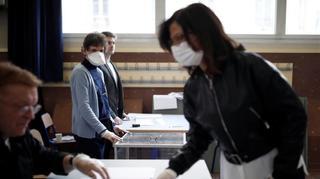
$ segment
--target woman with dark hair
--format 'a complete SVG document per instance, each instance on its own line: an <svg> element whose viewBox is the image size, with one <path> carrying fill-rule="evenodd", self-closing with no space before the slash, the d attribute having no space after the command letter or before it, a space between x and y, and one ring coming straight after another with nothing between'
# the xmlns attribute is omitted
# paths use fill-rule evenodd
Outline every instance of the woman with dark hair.
<svg viewBox="0 0 320 179"><path fill-rule="evenodd" d="M213 139L219 141L221 149L221 178L228 179L241 179L288 178L293 179L304 178L304 164L302 154L304 139L306 133L307 117L302 104L293 90L277 69L269 62L256 54L245 52L243 46L235 42L224 32L222 24L216 15L207 7L200 3L195 3L177 11L167 20L160 25L159 38L160 46L171 53L176 61L188 70L190 76L184 88L184 115L191 125L188 134L188 143L169 161L169 167L160 174L158 179L173 179L183 173L199 159Z"/></svg>

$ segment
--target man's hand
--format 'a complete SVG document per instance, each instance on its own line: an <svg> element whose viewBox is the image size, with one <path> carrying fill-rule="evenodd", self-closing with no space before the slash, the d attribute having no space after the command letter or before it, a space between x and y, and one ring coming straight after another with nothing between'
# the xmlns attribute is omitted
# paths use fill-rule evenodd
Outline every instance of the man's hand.
<svg viewBox="0 0 320 179"><path fill-rule="evenodd" d="M124 113L123 112L123 116L122 120L125 121L129 121L134 117L130 117L128 114Z"/></svg>
<svg viewBox="0 0 320 179"><path fill-rule="evenodd" d="M128 113L127 115L124 111L122 116L123 118L127 118L128 117Z"/></svg>
<svg viewBox="0 0 320 179"><path fill-rule="evenodd" d="M119 128L119 126L114 126L114 128L113 128L116 134L121 137L129 131L122 130L124 129Z"/></svg>
<svg viewBox="0 0 320 179"><path fill-rule="evenodd" d="M101 134L101 137L110 141L113 143L115 143L120 140L120 137L115 134L114 133L107 130L105 131Z"/></svg>
<svg viewBox="0 0 320 179"><path fill-rule="evenodd" d="M176 179L177 175L176 172L171 169L165 169L164 171L160 173L160 175L156 178L159 179Z"/></svg>
<svg viewBox="0 0 320 179"><path fill-rule="evenodd" d="M113 119L115 124L117 125L121 125L123 121L122 120L122 119L117 116L114 118Z"/></svg>
<svg viewBox="0 0 320 179"><path fill-rule="evenodd" d="M108 179L110 178L108 174L107 170L101 162L88 156L84 154L79 154L75 156L73 160L72 165L81 172L91 177L92 178L96 178L95 172L99 174L103 179Z"/></svg>

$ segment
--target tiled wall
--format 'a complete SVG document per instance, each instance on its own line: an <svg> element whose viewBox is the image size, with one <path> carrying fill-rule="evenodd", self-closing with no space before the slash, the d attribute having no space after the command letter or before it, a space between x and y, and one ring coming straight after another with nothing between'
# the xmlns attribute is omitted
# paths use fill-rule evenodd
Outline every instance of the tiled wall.
<svg viewBox="0 0 320 179"><path fill-rule="evenodd" d="M185 83L189 76L185 69L181 68L177 63L173 62L163 63L150 62L152 63L142 62L138 62L134 63L130 62L114 62L115 66L117 67L125 87L144 87L148 86L157 87L182 87ZM291 63L274 63L277 67L287 79L290 84L292 84L293 64ZM69 83L71 72L73 68L78 62L64 62L64 82Z"/></svg>

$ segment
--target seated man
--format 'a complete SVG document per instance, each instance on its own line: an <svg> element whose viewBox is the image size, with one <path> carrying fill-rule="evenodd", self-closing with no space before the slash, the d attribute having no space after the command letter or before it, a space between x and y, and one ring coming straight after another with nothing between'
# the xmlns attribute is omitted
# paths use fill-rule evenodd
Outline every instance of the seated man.
<svg viewBox="0 0 320 179"><path fill-rule="evenodd" d="M97 160L92 159L88 156L83 154L73 155L48 149L44 147L35 139L31 135L28 129L28 125L32 119L33 119L38 107L37 103L38 99L37 88L41 83L41 81L31 73L9 63L0 63L0 137L0 161L1 175L10 178L31 178L35 174L47 174L51 172L58 174L66 175L74 168L76 168L88 176L94 177L97 172L102 178L109 178L106 168Z"/></svg>

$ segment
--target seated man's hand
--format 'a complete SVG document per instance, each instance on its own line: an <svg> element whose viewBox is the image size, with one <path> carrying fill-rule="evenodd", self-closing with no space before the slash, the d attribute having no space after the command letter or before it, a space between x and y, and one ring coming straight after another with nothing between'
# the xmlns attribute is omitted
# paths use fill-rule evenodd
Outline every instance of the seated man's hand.
<svg viewBox="0 0 320 179"><path fill-rule="evenodd" d="M110 141L113 143L115 143L120 140L120 137L118 136L114 133L107 130L105 131L101 134L101 137Z"/></svg>
<svg viewBox="0 0 320 179"><path fill-rule="evenodd" d="M113 119L115 124L118 125L122 124L123 120L122 122L122 119L117 116L114 118Z"/></svg>
<svg viewBox="0 0 320 179"><path fill-rule="evenodd" d="M91 177L92 178L96 178L96 177L95 173L99 174L103 179L108 179L110 178L108 174L107 170L101 162L95 159L93 159L88 156L84 154L79 154L75 156L72 163L74 167L75 168L79 170L81 172Z"/></svg>
<svg viewBox="0 0 320 179"><path fill-rule="evenodd" d="M119 128L119 126L114 126L114 128L113 128L116 134L121 137L129 131L122 130L124 129Z"/></svg>
<svg viewBox="0 0 320 179"><path fill-rule="evenodd" d="M165 169L164 171L160 173L160 175L156 178L159 179L176 179L177 175L176 172L171 169Z"/></svg>

